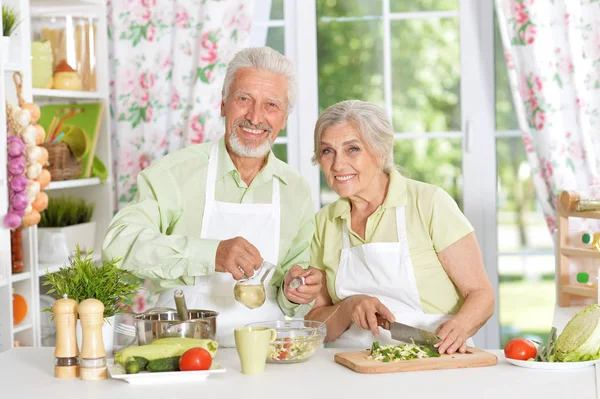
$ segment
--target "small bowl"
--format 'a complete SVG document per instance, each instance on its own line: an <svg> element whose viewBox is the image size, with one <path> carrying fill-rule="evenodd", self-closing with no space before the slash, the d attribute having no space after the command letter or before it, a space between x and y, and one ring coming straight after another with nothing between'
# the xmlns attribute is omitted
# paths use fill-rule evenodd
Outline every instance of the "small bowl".
<svg viewBox="0 0 600 399"><path fill-rule="evenodd" d="M252 323L247 325L247 327L264 327L276 329L277 335L276 340L270 343L267 359L267 363L297 363L309 360L314 354L318 348L323 346L323 342L326 336L326 325L322 322L303 320L282 320L278 321L271 321Z"/></svg>

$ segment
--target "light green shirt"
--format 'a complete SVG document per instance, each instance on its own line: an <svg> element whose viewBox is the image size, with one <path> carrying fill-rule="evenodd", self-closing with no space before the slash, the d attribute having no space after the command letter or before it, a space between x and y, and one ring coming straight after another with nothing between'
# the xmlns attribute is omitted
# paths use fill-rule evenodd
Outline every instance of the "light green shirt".
<svg viewBox="0 0 600 399"><path fill-rule="evenodd" d="M214 273L216 252L220 240L200 238L205 199L205 191L208 163L212 142L189 146L176 152L169 154L140 173L137 178L137 192L132 202L117 213L110 225L103 244L103 259L122 258L121 267L130 270L142 278L151 279L153 293L179 285L193 285L196 276L202 276ZM314 231L314 209L308 184L296 171L270 153L266 164L249 186L242 180L229 155L222 137L218 149L217 181L215 187L215 200L234 203L270 203L272 199L272 179L280 179L281 219L279 256L277 268L271 281L272 285L278 286L278 302L283 312L290 317L302 317L310 310L311 305L298 305L287 300L281 288L285 274L295 263L307 269L309 262L310 244Z"/></svg>
<svg viewBox="0 0 600 399"><path fill-rule="evenodd" d="M390 173L390 181L386 197L382 205L368 218L364 240L351 229L350 204L349 199L341 198L320 210L316 216L316 231L311 247L311 266L326 271L328 290L334 304L340 301L335 289L335 283L342 247L342 224L346 223L348 229L351 247L373 242L398 242L396 223L395 207L405 206L406 225L409 248L423 311L432 314L456 314L464 301L459 292L441 265L436 254L474 230L450 195L440 188L424 183L405 178L395 170Z"/></svg>

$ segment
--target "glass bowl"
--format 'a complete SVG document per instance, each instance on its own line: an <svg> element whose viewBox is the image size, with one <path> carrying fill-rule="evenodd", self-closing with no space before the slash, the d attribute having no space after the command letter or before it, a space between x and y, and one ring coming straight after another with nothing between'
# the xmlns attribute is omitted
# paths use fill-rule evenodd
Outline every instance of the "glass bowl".
<svg viewBox="0 0 600 399"><path fill-rule="evenodd" d="M323 342L326 336L326 325L322 322L303 320L281 320L252 323L247 325L247 327L264 327L276 329L277 335L276 340L270 343L267 359L267 363L297 363L309 360L314 354L318 348L323 346Z"/></svg>

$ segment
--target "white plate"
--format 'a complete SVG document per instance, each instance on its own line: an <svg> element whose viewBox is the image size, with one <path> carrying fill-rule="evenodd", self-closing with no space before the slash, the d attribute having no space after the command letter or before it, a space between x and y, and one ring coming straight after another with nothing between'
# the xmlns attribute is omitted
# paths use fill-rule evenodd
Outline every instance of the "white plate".
<svg viewBox="0 0 600 399"><path fill-rule="evenodd" d="M113 379L120 379L132 384L148 385L153 384L167 384L174 383L201 382L206 380L212 374L224 373L227 370L220 365L213 362L209 370L199 371L186 371L164 372L149 372L145 371L134 374L127 374L123 366L115 363L113 359L108 359L108 372Z"/></svg>
<svg viewBox="0 0 600 399"><path fill-rule="evenodd" d="M542 362L528 361L518 360L506 358L507 361L512 364L521 367L534 369L553 370L559 370L576 369L588 367L592 366L600 361L600 360L596 360L579 362Z"/></svg>

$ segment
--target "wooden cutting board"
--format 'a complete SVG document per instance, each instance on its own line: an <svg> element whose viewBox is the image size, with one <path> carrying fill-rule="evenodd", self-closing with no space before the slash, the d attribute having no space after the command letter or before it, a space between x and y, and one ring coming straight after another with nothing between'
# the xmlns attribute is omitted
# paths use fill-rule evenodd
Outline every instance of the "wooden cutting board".
<svg viewBox="0 0 600 399"><path fill-rule="evenodd" d="M378 361L368 359L369 351L353 352L344 352L335 354L334 359L337 363L347 367L356 372L369 374L433 370L481 367L492 366L498 363L495 355L476 348L469 347L466 354L456 353L452 355L445 354L435 358L417 359L385 363Z"/></svg>

